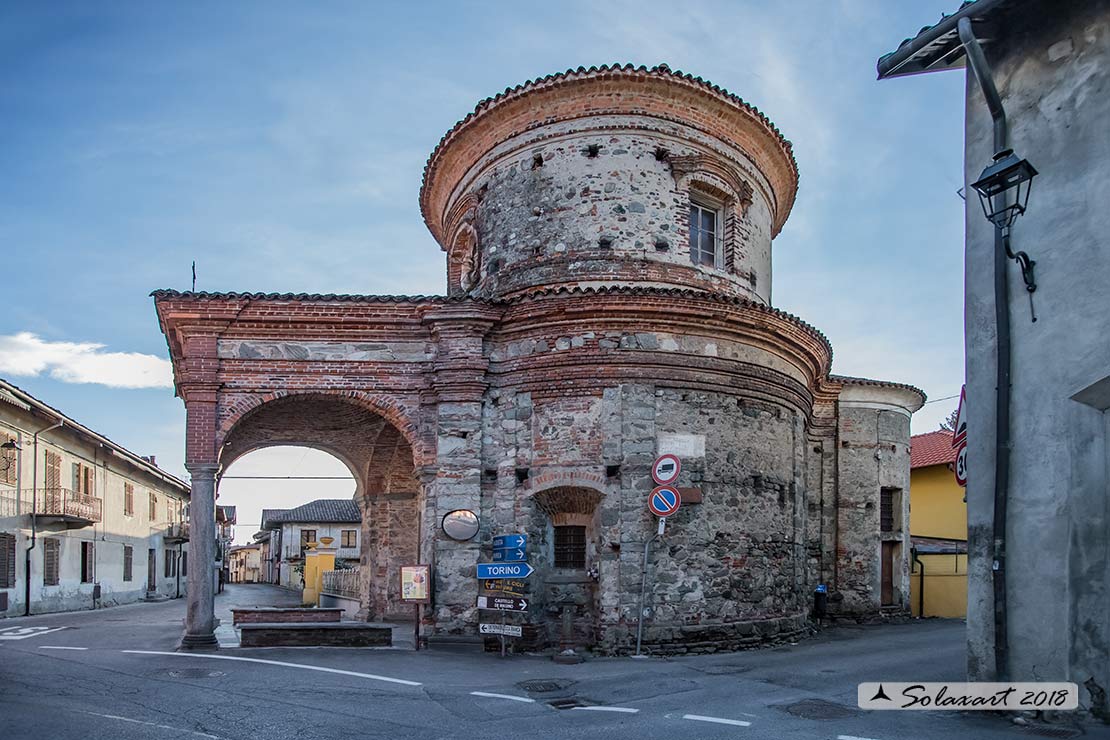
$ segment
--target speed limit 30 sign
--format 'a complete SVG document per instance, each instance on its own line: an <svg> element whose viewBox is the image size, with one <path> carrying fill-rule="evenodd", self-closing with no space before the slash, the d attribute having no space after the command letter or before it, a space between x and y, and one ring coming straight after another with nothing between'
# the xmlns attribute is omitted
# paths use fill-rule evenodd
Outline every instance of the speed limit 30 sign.
<svg viewBox="0 0 1110 740"><path fill-rule="evenodd" d="M954 471L957 484L962 487L967 487L967 443L965 439L958 448L957 454L954 465Z"/></svg>

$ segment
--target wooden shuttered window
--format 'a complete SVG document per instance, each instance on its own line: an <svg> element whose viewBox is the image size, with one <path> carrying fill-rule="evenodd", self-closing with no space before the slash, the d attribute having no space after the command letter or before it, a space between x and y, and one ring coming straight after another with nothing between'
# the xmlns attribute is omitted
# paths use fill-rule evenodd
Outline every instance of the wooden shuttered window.
<svg viewBox="0 0 1110 740"><path fill-rule="evenodd" d="M15 588L16 556L16 539L15 535L7 533L0 533L0 588Z"/></svg>
<svg viewBox="0 0 1110 740"><path fill-rule="evenodd" d="M81 541L81 583L93 583L95 580L95 543L88 541Z"/></svg>
<svg viewBox="0 0 1110 740"><path fill-rule="evenodd" d="M134 488L133 484L125 482L124 485L124 516L134 516Z"/></svg>
<svg viewBox="0 0 1110 740"><path fill-rule="evenodd" d="M60 455L47 449L44 454L44 480L46 489L57 489L62 487L61 476L62 463Z"/></svg>
<svg viewBox="0 0 1110 740"><path fill-rule="evenodd" d="M131 582L133 579L133 547L129 545L123 545L123 576L122 580L126 582Z"/></svg>
<svg viewBox="0 0 1110 740"><path fill-rule="evenodd" d="M155 493L151 492L149 495L149 520L152 522L156 521L157 517L157 497Z"/></svg>
<svg viewBox="0 0 1110 740"><path fill-rule="evenodd" d="M59 584L60 557L60 541L56 538L44 538L42 543L43 549L43 584L49 586Z"/></svg>
<svg viewBox="0 0 1110 740"><path fill-rule="evenodd" d="M345 548L353 548L357 546L357 530L342 530L341 546Z"/></svg>
<svg viewBox="0 0 1110 740"><path fill-rule="evenodd" d="M95 469L91 466L80 463L73 463L72 468L72 490L77 493L88 495L94 495L95 491Z"/></svg>
<svg viewBox="0 0 1110 740"><path fill-rule="evenodd" d="M164 577L168 578L177 576L176 555L175 550L168 548L164 548Z"/></svg>

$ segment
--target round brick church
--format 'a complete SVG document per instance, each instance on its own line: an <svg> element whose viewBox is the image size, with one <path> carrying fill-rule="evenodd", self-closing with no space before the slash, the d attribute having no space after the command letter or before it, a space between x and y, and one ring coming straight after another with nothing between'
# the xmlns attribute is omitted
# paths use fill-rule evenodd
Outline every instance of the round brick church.
<svg viewBox="0 0 1110 740"><path fill-rule="evenodd" d="M421 628L428 641L479 639L479 622L501 622L501 614L477 609L476 565L492 561L492 537L517 532L528 535L527 611L505 616L522 627L521 649L588 647L607 653L634 648L641 588L644 584L643 644L649 652L678 652L728 648L799 636L807 627L817 584L827 584L832 614L866 616L908 610L909 420L925 396L909 385L832 375L830 343L814 327L771 306L771 246L794 202L799 177L790 144L763 114L724 89L665 67L602 66L539 78L483 101L444 136L429 158L419 199L425 222L447 255L445 296L313 295L155 291L155 303L187 412L187 465L193 477L192 548L202 563L219 472L242 454L268 445L297 444L329 451L350 467L363 513L361 614L371 620L411 618L412 608L399 601L399 567L418 562L432 565L434 591ZM645 575L644 544L658 529L647 507L653 459L667 451L680 457L682 505L653 544ZM211 578L191 567L185 647L213 644ZM452 539L441 525L457 509L475 512L481 527L471 540Z"/></svg>

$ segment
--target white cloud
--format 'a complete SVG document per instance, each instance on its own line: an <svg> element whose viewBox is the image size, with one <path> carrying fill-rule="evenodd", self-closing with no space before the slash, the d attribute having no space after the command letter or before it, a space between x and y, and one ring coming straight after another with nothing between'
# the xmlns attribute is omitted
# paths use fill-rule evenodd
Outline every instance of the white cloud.
<svg viewBox="0 0 1110 740"><path fill-rule="evenodd" d="M121 388L158 388L171 387L173 383L172 368L169 361L156 356L138 353L104 351L104 345L90 342L55 342L47 341L30 332L21 332L13 335L0 335L0 373L15 376L35 376L46 375L62 382L85 384L96 384Z"/></svg>

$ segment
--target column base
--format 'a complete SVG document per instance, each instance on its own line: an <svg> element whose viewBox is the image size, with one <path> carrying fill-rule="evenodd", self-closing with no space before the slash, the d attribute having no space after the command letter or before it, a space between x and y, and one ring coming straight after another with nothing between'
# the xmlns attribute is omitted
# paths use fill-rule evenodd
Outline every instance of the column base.
<svg viewBox="0 0 1110 740"><path fill-rule="evenodd" d="M208 633L197 635L188 634L184 635L178 648L178 651L218 650L219 646L218 641L214 633Z"/></svg>

